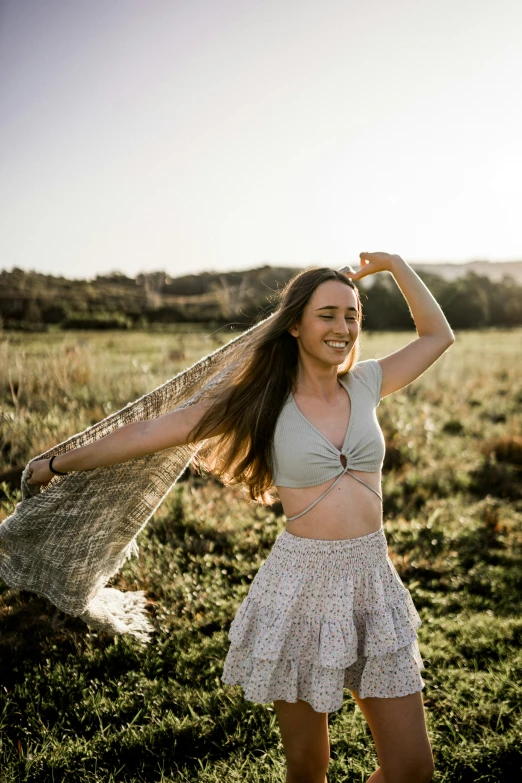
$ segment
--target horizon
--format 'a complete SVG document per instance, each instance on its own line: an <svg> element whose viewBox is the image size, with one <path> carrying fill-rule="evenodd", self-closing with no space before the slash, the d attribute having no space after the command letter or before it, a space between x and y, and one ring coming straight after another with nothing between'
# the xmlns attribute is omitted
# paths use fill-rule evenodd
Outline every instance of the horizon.
<svg viewBox="0 0 522 783"><path fill-rule="evenodd" d="M449 0L431 4L402 0L390 6L371 0L362 6L350 0L293 0L246 5L236 0L195 0L187 7L161 0L127 0L124 6L95 0L88 4L6 0L0 10L0 99L2 103L0 207L5 220L0 240L0 267L84 280L119 272L129 277L160 271L175 278L189 274L240 272L264 266L293 267L358 265L358 252L380 250L401 255L410 264L512 263L522 258L518 211L522 195L522 161L518 153L522 116L512 108L522 72L522 51L519 45L522 6L512 0L501 0L495 5L480 0L464 10Z"/></svg>
<svg viewBox="0 0 522 783"><path fill-rule="evenodd" d="M72 282L91 281L99 277L108 277L114 275L121 275L129 279L135 279L141 275L165 274L171 280L192 275L208 274L210 275L244 273L255 271L267 266L275 269L285 268L292 269L293 265L260 264L246 268L216 269L204 269L193 272L187 271L180 274L172 274L164 269L152 269L140 271L133 275L127 274L120 269L109 269L103 272L98 272L91 277L87 276L80 277L49 272L35 269L24 269L20 267L13 267L9 269L5 269L0 266L0 273L4 272L11 273L17 269L27 274L37 274L66 279ZM429 262L417 261L409 262L413 267L424 266L444 267L449 266L467 266L479 264L503 265L516 264L522 264L522 260L502 261L491 261L484 258L463 262ZM372 280L366 276L365 281L371 284ZM296 271L303 267L295 266Z"/></svg>

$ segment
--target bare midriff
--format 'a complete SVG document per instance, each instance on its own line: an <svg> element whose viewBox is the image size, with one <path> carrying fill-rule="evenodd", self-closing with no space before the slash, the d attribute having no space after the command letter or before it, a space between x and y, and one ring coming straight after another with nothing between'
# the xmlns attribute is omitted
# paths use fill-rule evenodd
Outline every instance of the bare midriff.
<svg viewBox="0 0 522 783"><path fill-rule="evenodd" d="M382 525L382 504L380 498L373 492L351 476L347 472L339 482L319 503L298 519L286 522L286 530L293 535L309 538L328 540L345 539L362 536L378 531ZM308 506L333 483L333 479L322 484L303 488L277 487L285 515L291 517L296 515ZM350 470L381 494L381 472L370 472Z"/></svg>

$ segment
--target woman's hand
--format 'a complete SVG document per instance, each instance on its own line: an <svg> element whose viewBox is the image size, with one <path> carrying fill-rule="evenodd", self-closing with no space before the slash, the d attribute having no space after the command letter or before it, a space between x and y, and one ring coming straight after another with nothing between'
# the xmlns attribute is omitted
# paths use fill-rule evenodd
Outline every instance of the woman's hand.
<svg viewBox="0 0 522 783"><path fill-rule="evenodd" d="M383 271L393 272L394 266L398 263L403 263L403 259L398 255L393 255L383 252L367 253L369 252L361 252L360 259L361 269L357 272L353 272L350 267L345 267L340 270L348 277L354 280L358 280L368 275Z"/></svg>
<svg viewBox="0 0 522 783"><path fill-rule="evenodd" d="M49 468L49 459L36 459L29 463L30 472L27 481L28 484L40 484L47 485L54 475Z"/></svg>

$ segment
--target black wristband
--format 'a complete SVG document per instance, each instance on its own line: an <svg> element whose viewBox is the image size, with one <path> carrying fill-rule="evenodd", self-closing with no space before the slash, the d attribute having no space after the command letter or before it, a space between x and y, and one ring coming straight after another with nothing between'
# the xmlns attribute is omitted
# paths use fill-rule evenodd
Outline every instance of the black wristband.
<svg viewBox="0 0 522 783"><path fill-rule="evenodd" d="M52 464L54 459L58 455L53 455L50 460L49 463L49 468L54 474L59 475L67 475L67 473L65 472L61 472L54 469Z"/></svg>

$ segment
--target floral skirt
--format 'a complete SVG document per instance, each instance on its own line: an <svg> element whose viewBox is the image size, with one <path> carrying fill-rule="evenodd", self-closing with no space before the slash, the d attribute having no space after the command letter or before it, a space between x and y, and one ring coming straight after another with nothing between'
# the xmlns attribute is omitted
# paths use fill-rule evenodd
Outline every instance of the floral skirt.
<svg viewBox="0 0 522 783"><path fill-rule="evenodd" d="M241 685L246 699L261 704L283 699L288 702L307 701L316 712L333 712L342 708L344 687L354 691L362 698L403 696L422 690L425 685L420 673L424 666L419 649L416 630L422 623L409 592L402 582L388 555L387 540L382 526L378 531L360 537L338 540L321 540L295 536L285 529L278 537L268 557L259 570L229 629L228 636L231 643L225 661L221 680L228 685Z"/></svg>

